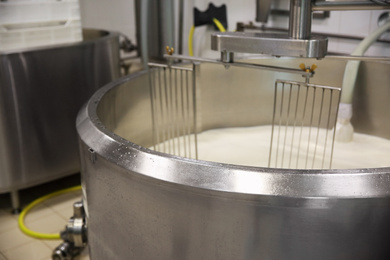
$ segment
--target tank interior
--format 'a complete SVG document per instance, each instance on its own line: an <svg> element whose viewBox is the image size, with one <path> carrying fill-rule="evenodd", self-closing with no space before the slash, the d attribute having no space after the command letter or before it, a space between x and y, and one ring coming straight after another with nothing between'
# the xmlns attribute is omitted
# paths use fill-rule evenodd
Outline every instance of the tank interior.
<svg viewBox="0 0 390 260"><path fill-rule="evenodd" d="M304 82L305 78L299 75L254 69L231 67L227 69L220 65L203 63L196 67L195 79L196 91L196 113L193 113L193 93L189 93L190 97L190 116L196 116L196 131L199 139L204 131L218 129L254 127L272 125L274 104L275 81L279 79ZM153 136L153 121L152 108L159 113L160 108L156 102L151 100L150 80L156 80L146 73L142 73L133 79L126 81L116 88L109 91L99 102L97 116L105 127L117 135L143 147L152 149L156 142ZM390 94L390 90L387 85L388 77L386 72L390 64L383 62L373 62L365 61L360 66L356 85L353 95L353 114L351 122L354 128L354 133L378 137L377 143L386 142L390 137L390 125L387 112L390 108L390 104L386 101ZM368 141L364 143L359 153L348 152L348 155L343 155L342 161L350 160L350 163L343 164L341 168L356 168L362 164L361 168L389 167L389 161L385 158L377 165L370 163L372 159L381 155L388 156L390 149L377 144L372 144ZM344 73L345 61L327 59L316 61L318 67L314 76L310 79L310 83L335 87L341 87ZM221 149L234 149L234 155L224 155L230 157L248 157L248 146L259 146L263 149L256 151L265 161L269 156L269 150L272 128L265 130L263 140L256 139L256 134L241 133L242 139L232 146L226 146ZM213 149L213 145L220 146L224 143L235 142L230 139L221 139L221 143L214 143L206 148L199 147L199 159L205 158L217 162L255 166L269 166L265 164L256 164L256 155L250 160L224 159L223 155L214 157L201 156L209 149ZM314 62L310 60L281 58L276 60L261 59L256 61L262 64L273 65L277 64L282 67L298 67L300 63ZM169 143L168 138L180 140L179 136L182 132L166 129L166 135L160 135L159 143L166 142L165 153L174 154L173 149L168 151L169 147L175 144ZM163 92L160 96L171 95L172 100L164 101L161 106L172 106L171 110L175 112L175 104L180 101L181 92L170 92L160 85ZM171 75L167 72L165 77L173 77L166 85L172 89L178 84L175 80L175 75ZM337 149L344 149L343 144L336 140L334 145L336 166L337 169ZM372 157L365 163L359 164L360 155L368 156L372 150ZM338 100L333 100L333 105L327 104L324 110L336 115L337 110L331 110L328 106L335 106ZM317 113L312 120L317 121L319 116ZM176 81L181 81L180 75L176 75ZM335 125L331 123L327 128L332 129ZM249 145L243 144L249 138ZM191 123L192 134L195 126ZM261 146L262 142L269 143ZM327 127L320 124L320 128ZM215 150L215 154L222 151ZM204 141L197 139L198 143ZM309 121L302 124L308 125ZM181 156L185 157L182 151ZM191 157L189 152L187 157ZM154 127L163 127L159 125Z"/></svg>
<svg viewBox="0 0 390 260"><path fill-rule="evenodd" d="M357 257L370 258L373 251L376 257L385 259L389 254L383 243L388 237L387 219L390 215L387 198L389 177L388 150L383 166L357 168L355 161L341 169L296 169L253 165L253 162L219 161L219 158L201 159L204 152L214 154L219 145L213 142L221 136L221 131L204 139L216 147L201 148L202 135L211 131L229 130L230 134L223 142L230 142L237 130L261 128L272 124L276 78L302 82L301 76L231 67L227 69L220 65L201 64L195 70L196 92L184 91L176 94L196 93L196 107L190 102L188 108L196 108L196 123L189 124L197 131L199 159L187 159L195 154L177 155L170 138L183 138L168 129L164 134L156 134L165 145L158 144L153 128L164 125L158 117L158 108L181 106L182 100L170 103L170 96L175 97L175 92L166 91L163 82L157 90L150 87L149 82L158 77L155 69L140 72L118 80L100 89L80 112L77 125L81 141L80 147L83 169L83 199L88 219L88 237L91 258L114 258L130 254L139 259L155 259L178 258L197 259L213 257L220 259L252 259L256 257L282 259L353 259ZM389 91L382 79L387 81L386 70L387 63L363 62L361 66L353 99L354 137L364 134L387 141L389 137L387 114L388 106L383 95ZM336 86L342 82L344 62L328 59L318 62L318 68L311 82ZM245 131L234 148L232 159L242 156L248 159L247 146L241 145L249 137L249 143L258 146L255 135ZM296 59L259 60L272 65L274 61L289 67L299 66ZM268 147L271 134L269 126L266 135L266 150L261 152L268 156ZM172 124L167 113L162 113L168 124ZM226 145L215 154L226 153ZM164 101L152 103L160 97ZM195 138L190 130L189 139ZM364 148L363 154L370 148ZM189 122L194 122L190 115ZM122 246L124 240L127 246Z"/></svg>

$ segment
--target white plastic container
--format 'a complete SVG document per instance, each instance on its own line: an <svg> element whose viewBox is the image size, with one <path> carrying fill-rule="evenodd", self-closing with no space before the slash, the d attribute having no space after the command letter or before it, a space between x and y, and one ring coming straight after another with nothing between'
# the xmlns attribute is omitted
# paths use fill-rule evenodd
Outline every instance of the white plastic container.
<svg viewBox="0 0 390 260"><path fill-rule="evenodd" d="M79 2L78 0L44 0L46 1L38 0L7 0L9 1L0 3L0 51L42 46L65 43L77 42L82 40L82 35Z"/></svg>

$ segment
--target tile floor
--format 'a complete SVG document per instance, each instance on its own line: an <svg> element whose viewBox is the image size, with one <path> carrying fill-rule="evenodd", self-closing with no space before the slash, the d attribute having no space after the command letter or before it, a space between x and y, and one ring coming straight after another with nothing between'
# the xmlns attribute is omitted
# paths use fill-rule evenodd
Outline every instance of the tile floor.
<svg viewBox="0 0 390 260"><path fill-rule="evenodd" d="M0 260L47 260L51 259L52 251L63 241L59 240L43 240L30 237L21 232L18 226L18 215L11 214L11 208L10 196L7 192L6 194L0 194ZM68 220L73 214L73 203L81 199L81 191L75 191L54 197L38 205L29 212L25 218L25 225L32 230L45 233L56 233L63 230ZM80 175L76 174L55 181L20 191L20 199L22 208L26 206L37 198L58 190L74 186L79 185L80 181ZM89 259L88 250L84 250L81 255L76 258L78 260L85 260Z"/></svg>

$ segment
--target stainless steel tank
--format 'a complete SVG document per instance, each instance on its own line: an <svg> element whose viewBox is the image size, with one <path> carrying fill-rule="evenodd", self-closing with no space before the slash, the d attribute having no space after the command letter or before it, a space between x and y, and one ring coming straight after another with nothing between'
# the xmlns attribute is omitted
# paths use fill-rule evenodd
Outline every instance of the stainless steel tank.
<svg viewBox="0 0 390 260"><path fill-rule="evenodd" d="M84 41L77 43L5 52L0 52L0 193L11 192L13 200L13 207L18 208L17 190L21 189L79 172L80 168L75 120L79 109L98 88L120 76L119 43L119 37L116 33L94 30L83 30Z"/></svg>
<svg viewBox="0 0 390 260"><path fill-rule="evenodd" d="M77 127L80 140L83 191L87 214L90 257L96 259L315 259L390 259L390 249L387 244L390 238L390 159L388 167L321 170L300 170L244 166L189 159L149 150L153 143L151 106L148 71L144 71L120 79L98 90L78 114ZM201 64L197 72L197 107L198 131L226 127L262 125L270 124L272 117L273 85L276 78L297 79L289 74L245 69L234 67L226 69L219 65ZM353 100L354 108L353 124L357 132L390 139L390 87L389 63L365 61L361 65ZM317 63L318 67L313 83L341 86L345 61L325 58ZM302 62L311 63L307 60L287 59L261 60L263 64L296 67Z"/></svg>

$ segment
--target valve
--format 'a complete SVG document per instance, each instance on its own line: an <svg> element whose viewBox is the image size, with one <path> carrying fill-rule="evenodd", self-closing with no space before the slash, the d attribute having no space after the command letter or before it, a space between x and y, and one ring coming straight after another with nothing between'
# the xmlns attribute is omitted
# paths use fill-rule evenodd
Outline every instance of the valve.
<svg viewBox="0 0 390 260"><path fill-rule="evenodd" d="M85 213L82 201L73 203L73 216L69 220L66 226L64 231L62 231L60 235L64 242L57 247L53 252L52 257L53 260L70 260L74 257L78 255L83 250L87 243L87 227L85 217Z"/></svg>

